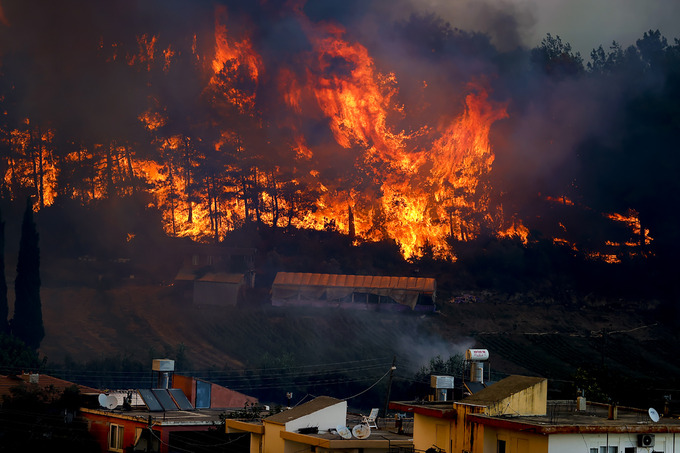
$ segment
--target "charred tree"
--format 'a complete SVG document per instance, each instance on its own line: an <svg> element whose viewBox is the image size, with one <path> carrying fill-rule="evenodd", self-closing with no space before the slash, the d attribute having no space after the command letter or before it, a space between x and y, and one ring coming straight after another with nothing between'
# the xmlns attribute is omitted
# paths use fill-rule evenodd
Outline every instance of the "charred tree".
<svg viewBox="0 0 680 453"><path fill-rule="evenodd" d="M21 340L28 346L37 350L45 334L44 329L40 296L40 287L41 283L39 274L40 256L38 243L39 237L33 216L32 201L28 198L22 224L21 235L17 266L17 275L15 281L15 306L14 315L10 324L12 335Z"/></svg>

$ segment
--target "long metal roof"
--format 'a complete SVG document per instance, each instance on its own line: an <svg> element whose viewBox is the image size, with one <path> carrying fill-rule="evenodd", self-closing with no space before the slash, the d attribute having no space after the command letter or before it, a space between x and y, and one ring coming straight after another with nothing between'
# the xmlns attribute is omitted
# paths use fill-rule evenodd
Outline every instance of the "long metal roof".
<svg viewBox="0 0 680 453"><path fill-rule="evenodd" d="M274 286L300 286L333 287L361 288L372 289L395 289L428 293L436 291L436 282L434 278L357 275L335 274L300 273L278 272L274 281Z"/></svg>

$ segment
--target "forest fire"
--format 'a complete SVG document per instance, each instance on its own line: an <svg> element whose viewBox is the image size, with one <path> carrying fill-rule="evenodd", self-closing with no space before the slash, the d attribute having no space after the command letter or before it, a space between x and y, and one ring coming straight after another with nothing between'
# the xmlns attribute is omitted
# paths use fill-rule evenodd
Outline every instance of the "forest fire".
<svg viewBox="0 0 680 453"><path fill-rule="evenodd" d="M394 239L406 257L417 256L427 243L440 257L449 255L446 239L450 237L463 240L474 237L478 228L471 219L471 213L484 216L489 209L487 195L478 180L490 171L493 158L488 136L491 124L506 115L503 107L490 102L482 83L460 87L469 92L459 114L447 111L448 123L422 127L415 131L399 131L388 121L391 115L409 115L408 106L397 105L398 81L394 73L380 74L366 47L346 40L340 26L318 26L301 17L313 47L306 72L297 76L287 68L279 69L285 91L278 93L294 115L312 99L328 121L333 138L355 165L341 181L321 181L314 166L315 151L306 145L308 141L303 135L292 136L291 147L297 150L295 166L308 167L306 180L318 186L320 196L313 210L290 217L290 225L308 228L333 228L365 240ZM156 180L158 205L164 210L167 230L170 234L198 238L218 236L248 218L248 209L237 189L222 188L233 195L220 200L201 199L200 194L189 194L191 167L179 172L169 162L163 172L154 170L155 162L138 162L140 172ZM215 44L209 90L215 90L222 101L234 106L242 116L257 116L255 92L263 61L255 52L247 36L233 36L226 24L228 15L225 7L218 7L215 16ZM285 197L272 198L271 193L281 183L278 167L268 176L260 169L251 184L263 188L250 203L261 211L257 215L271 223L276 215L270 207L276 202L282 211L295 209ZM228 154L227 147L242 153L250 137L244 137L242 130L223 130L214 145L216 153ZM160 149L172 154L185 153L193 146L175 135L158 141ZM157 130L164 122L156 112L145 115L142 120L150 130ZM217 213L231 213L228 219ZM235 167L226 171L249 170Z"/></svg>
<svg viewBox="0 0 680 453"><path fill-rule="evenodd" d="M276 12L292 31L285 45L262 44L265 33L246 9L237 11L218 3L205 14L211 18L174 35L150 30L117 42L115 34L98 36L92 45L96 71L122 73L136 94L125 100L131 108L120 125L109 122L100 134L77 136L55 121L39 126L27 117L21 125L12 124L6 111L2 128L4 144L11 150L2 166L4 185L14 197L26 186L39 194L38 208L51 205L59 196L74 199L86 204L103 197L132 195L143 189L152 195L152 205L161 211L167 234L202 241L219 241L230 231L252 222L275 228L305 228L334 230L360 241L394 240L405 258L419 257L427 250L439 257L454 258L453 242L468 241L490 232L499 237L514 237L526 243L530 236L526 222L499 202L491 177L496 158L491 139L493 126L509 117L508 102L494 99L488 72L447 77L426 71L430 63L422 57L418 75L406 73L397 61L378 55L338 22L311 19L299 3ZM643 246L652 240L631 212L626 216L609 216L612 221L626 224ZM550 198L545 200L576 208L570 197ZM627 246L625 242L611 240L603 245ZM0 100L9 104L8 93L0 93Z"/></svg>

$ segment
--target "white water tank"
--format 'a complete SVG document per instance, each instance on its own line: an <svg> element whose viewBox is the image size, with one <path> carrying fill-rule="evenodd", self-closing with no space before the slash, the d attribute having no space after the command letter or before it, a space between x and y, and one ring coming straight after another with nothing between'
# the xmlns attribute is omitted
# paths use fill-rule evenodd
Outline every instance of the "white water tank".
<svg viewBox="0 0 680 453"><path fill-rule="evenodd" d="M446 375L431 375L431 388L438 389L454 389L454 377Z"/></svg>
<svg viewBox="0 0 680 453"><path fill-rule="evenodd" d="M466 352L466 360L471 361L484 361L488 360L489 356L489 351L486 349L468 349Z"/></svg>

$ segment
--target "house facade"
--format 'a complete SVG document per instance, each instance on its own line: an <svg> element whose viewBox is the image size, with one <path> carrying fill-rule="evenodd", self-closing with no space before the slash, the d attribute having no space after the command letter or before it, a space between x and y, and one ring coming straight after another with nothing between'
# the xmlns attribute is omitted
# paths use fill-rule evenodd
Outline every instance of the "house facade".
<svg viewBox="0 0 680 453"><path fill-rule="evenodd" d="M81 416L87 420L89 431L99 444L102 451L122 453L129 451L139 451L163 453L184 449L187 443L186 439L197 433L208 433L216 430L221 421L220 415L223 411L217 410L208 410L161 412L138 409L127 410L119 409L114 410L81 408ZM224 442L219 436L214 436L214 446Z"/></svg>
<svg viewBox="0 0 680 453"><path fill-rule="evenodd" d="M225 437L225 431L222 427L223 419L226 413L244 408L246 404L254 405L258 403L257 399L210 382L192 377L173 374L168 380L169 388L141 389L133 391L122 392L124 399L113 397L113 402L107 407L110 396L105 395L100 401L100 407L91 407L81 408L80 414L87 422L89 431L100 445L102 451L118 452L139 451L162 453L178 451L195 451L195 444L214 445L207 451L215 452L222 451L218 446L229 445L229 451L247 451L247 436ZM164 359L153 362L168 362Z"/></svg>
<svg viewBox="0 0 680 453"><path fill-rule="evenodd" d="M320 396L309 402L257 421L226 420L226 431L231 434L246 433L250 435L250 453L297 453L310 452L319 453L342 452L352 453L361 452L367 453L412 452L413 444L410 437L383 430L372 432L358 421L354 426L361 425L362 434L355 430L359 437L352 435L348 425L347 414L347 402L327 396ZM347 430L341 434L343 428Z"/></svg>
<svg viewBox="0 0 680 453"><path fill-rule="evenodd" d="M665 453L680 451L680 420L674 418L656 419L651 411L578 401L547 401L547 381L543 378L510 376L458 402L411 403L407 402L390 402L390 409L414 414L414 449L425 451L432 448L436 451L448 453Z"/></svg>

